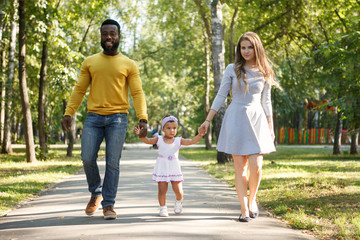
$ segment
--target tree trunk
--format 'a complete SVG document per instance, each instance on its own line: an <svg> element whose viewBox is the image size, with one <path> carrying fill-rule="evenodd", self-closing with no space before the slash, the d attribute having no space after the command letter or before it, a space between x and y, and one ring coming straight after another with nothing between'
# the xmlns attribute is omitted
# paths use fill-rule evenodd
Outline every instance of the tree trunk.
<svg viewBox="0 0 360 240"><path fill-rule="evenodd" d="M0 143L3 139L4 133L5 110L5 77L2 76L5 76L6 61L5 59L6 57L5 44L2 44L2 33L4 29L5 24L3 24L3 20L5 15L5 11L0 10L0 44L1 64L1 73L0 77L1 85L1 103L0 122Z"/></svg>
<svg viewBox="0 0 360 240"><path fill-rule="evenodd" d="M334 155L339 154L341 154L341 144L342 126L342 113L340 110L337 115L337 120L336 127L334 135L334 139L333 152Z"/></svg>
<svg viewBox="0 0 360 240"><path fill-rule="evenodd" d="M14 18L11 24L11 28L9 49L8 70L9 74L5 86L5 104L6 108L4 110L4 134L2 140L2 148L1 153L12 153L11 138L11 113L13 98L13 87L15 72L15 60L16 38L16 32L17 28L16 19L16 12Z"/></svg>
<svg viewBox="0 0 360 240"><path fill-rule="evenodd" d="M46 32L45 37L45 39L43 43L42 62L40 73L39 93L38 104L38 119L39 137L40 153L41 159L46 159L47 151L46 135L45 126L45 90L47 74L47 66L48 50L47 41L48 37Z"/></svg>
<svg viewBox="0 0 360 240"><path fill-rule="evenodd" d="M16 122L13 130L14 136L12 140L15 142L20 141L21 135L21 126L22 118L21 120L22 113L20 112L16 113L12 113L11 119L14 119Z"/></svg>
<svg viewBox="0 0 360 240"><path fill-rule="evenodd" d="M207 16L206 15L206 11L201 0L194 0L194 1L198 8L199 12L199 14L204 24L204 29L203 33L204 39L204 48L206 64L205 69L205 107L204 112L206 117L209 111L210 107L210 52L211 34L210 24ZM205 147L206 149L210 149L212 148L211 144L212 140L212 125L210 124L207 134L204 136L205 140Z"/></svg>
<svg viewBox="0 0 360 240"><path fill-rule="evenodd" d="M223 75L225 67L225 63L224 56L225 50L223 33L222 16L222 4L218 1L214 0L211 4L211 17L212 39L211 38L212 46L212 64L214 79L214 90L216 95L219 89ZM215 116L215 122L214 127L215 133L217 140L218 140L222 122L226 107L226 103L224 103ZM225 153L219 152L217 154L217 159L218 163L224 163L229 161L229 157Z"/></svg>
<svg viewBox="0 0 360 240"><path fill-rule="evenodd" d="M203 31L204 38L204 42L205 62L206 63L205 70L205 119L210 109L210 45L209 36L208 36L206 31ZM205 148L208 150L212 148L211 141L212 143L212 126L211 123L206 134L204 137L205 139Z"/></svg>
<svg viewBox="0 0 360 240"><path fill-rule="evenodd" d="M4 133L4 129L5 123L4 125L5 119L5 92L6 94L5 87L5 81L6 56L6 51L4 46L3 48L2 44L0 48L1 50L1 80L0 78L1 84L1 99L0 126L1 127L0 132L0 139L1 143L3 141Z"/></svg>
<svg viewBox="0 0 360 240"><path fill-rule="evenodd" d="M233 41L233 32L236 19L238 11L238 8L236 7L233 14L230 27L230 32L228 41L229 51L229 63L233 63L234 62L235 54L235 45Z"/></svg>
<svg viewBox="0 0 360 240"><path fill-rule="evenodd" d="M182 132L181 136L183 136L185 138L189 138L189 135L186 129L183 124L179 121L180 117L179 119L178 117L178 123L182 130Z"/></svg>
<svg viewBox="0 0 360 240"><path fill-rule="evenodd" d="M63 131L64 136L63 137L63 144L65 144L66 146L67 142L67 132ZM67 102L64 98L62 101L63 101L63 112L64 114L66 109L67 103Z"/></svg>
<svg viewBox="0 0 360 240"><path fill-rule="evenodd" d="M26 73L26 61L25 63L26 50L25 37L26 39L25 28L25 0L19 0L19 37L19 80L22 108L24 120L24 128L26 147L27 158L27 162L35 162L36 160L35 153L35 149L33 135L33 131L31 114L30 107L29 98L27 90Z"/></svg>
<svg viewBox="0 0 360 240"><path fill-rule="evenodd" d="M66 135L68 135L68 140L67 157L72 157L72 153L75 141L76 135L76 112L72 117L72 122L70 132Z"/></svg>
<svg viewBox="0 0 360 240"><path fill-rule="evenodd" d="M3 21L5 14L5 12L1 10L0 11L0 43L2 41L2 37L3 27Z"/></svg>
<svg viewBox="0 0 360 240"><path fill-rule="evenodd" d="M351 141L350 154L358 154L359 150L358 152L358 145L359 131L360 129L356 129L356 130L352 132L351 137Z"/></svg>

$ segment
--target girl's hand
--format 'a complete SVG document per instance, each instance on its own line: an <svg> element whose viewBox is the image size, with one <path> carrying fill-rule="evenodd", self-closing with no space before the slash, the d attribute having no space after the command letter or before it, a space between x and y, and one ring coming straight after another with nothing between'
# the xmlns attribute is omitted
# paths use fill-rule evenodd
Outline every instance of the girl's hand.
<svg viewBox="0 0 360 240"><path fill-rule="evenodd" d="M205 129L200 127L198 129L198 133L200 136L204 136L206 133Z"/></svg>
<svg viewBox="0 0 360 240"><path fill-rule="evenodd" d="M140 130L139 126L138 126L134 128L133 132L135 135L139 135L140 134Z"/></svg>
<svg viewBox="0 0 360 240"><path fill-rule="evenodd" d="M198 130L200 134L201 133L204 133L204 135L206 134L208 129L210 125L210 122L208 121L206 121L202 123Z"/></svg>

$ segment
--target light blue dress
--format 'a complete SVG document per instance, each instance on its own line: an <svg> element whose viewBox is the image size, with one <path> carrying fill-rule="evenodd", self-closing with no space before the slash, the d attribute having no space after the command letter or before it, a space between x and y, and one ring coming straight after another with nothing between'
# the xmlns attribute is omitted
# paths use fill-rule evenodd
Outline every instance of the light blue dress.
<svg viewBox="0 0 360 240"><path fill-rule="evenodd" d="M234 64L229 64L225 70L220 88L212 105L211 109L218 111L223 104L231 88L232 90L232 101L225 113L223 120L217 145L217 150L228 154L239 155L264 154L276 151L271 135L266 116L272 116L271 95L271 86L266 82L262 73L258 70L246 70L246 79L248 83L249 91L245 93L245 83L241 80L241 90L239 87L234 68Z"/></svg>

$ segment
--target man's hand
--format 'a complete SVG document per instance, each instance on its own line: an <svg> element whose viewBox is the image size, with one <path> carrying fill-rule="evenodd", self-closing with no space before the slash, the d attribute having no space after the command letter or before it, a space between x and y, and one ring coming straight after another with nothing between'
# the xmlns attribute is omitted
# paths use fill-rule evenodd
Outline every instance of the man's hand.
<svg viewBox="0 0 360 240"><path fill-rule="evenodd" d="M67 132L69 132L71 128L71 124L72 120L71 116L66 115L66 116L63 117L62 124L62 129Z"/></svg>
<svg viewBox="0 0 360 240"><path fill-rule="evenodd" d="M140 121L137 126L137 128L139 128L140 129L139 138L143 138L147 136L147 123Z"/></svg>

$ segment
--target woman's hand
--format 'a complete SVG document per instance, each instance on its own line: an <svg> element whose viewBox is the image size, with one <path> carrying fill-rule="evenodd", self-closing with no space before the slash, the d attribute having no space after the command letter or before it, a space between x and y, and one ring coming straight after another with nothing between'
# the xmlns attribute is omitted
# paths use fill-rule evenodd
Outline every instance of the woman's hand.
<svg viewBox="0 0 360 240"><path fill-rule="evenodd" d="M273 127L273 123L272 116L267 116L268 125L271 135L272 140L274 143L275 139L275 135Z"/></svg>
<svg viewBox="0 0 360 240"><path fill-rule="evenodd" d="M206 133L205 129L200 127L198 129L198 133L200 136L204 136Z"/></svg>
<svg viewBox="0 0 360 240"><path fill-rule="evenodd" d="M200 130L205 132L205 134L206 134L211 123L211 121L215 115L216 113L216 111L212 109L211 108L207 116L205 121L203 122L199 128L199 132Z"/></svg>
<svg viewBox="0 0 360 240"><path fill-rule="evenodd" d="M274 131L271 130L271 135L273 143L275 140L275 136Z"/></svg>
<svg viewBox="0 0 360 240"><path fill-rule="evenodd" d="M204 135L206 134L210 125L210 121L206 121L208 120L204 121L200 126L198 130L199 132L200 133L204 133Z"/></svg>

